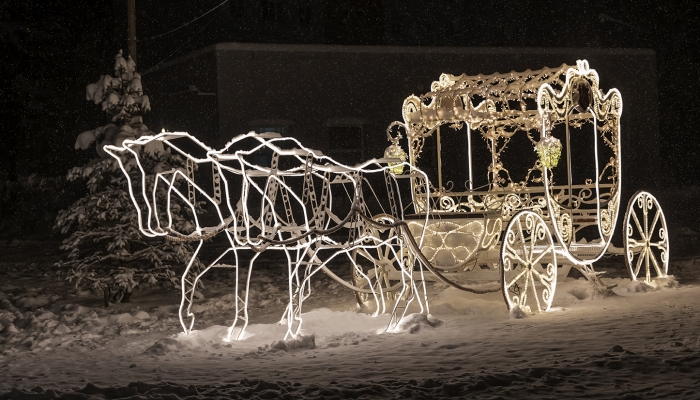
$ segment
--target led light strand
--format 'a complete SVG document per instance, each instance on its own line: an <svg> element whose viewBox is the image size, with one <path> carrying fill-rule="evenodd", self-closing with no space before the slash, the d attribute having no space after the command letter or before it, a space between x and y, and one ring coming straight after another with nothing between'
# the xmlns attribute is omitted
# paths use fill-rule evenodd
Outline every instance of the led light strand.
<svg viewBox="0 0 700 400"><path fill-rule="evenodd" d="M271 250L283 251L287 259L289 299L281 320L287 325L285 338L296 338L302 331L302 304L311 294L310 278L321 270L349 289L370 295L378 306L373 316L387 309L382 279L375 266L374 276L377 286L354 260L353 253L372 249L387 250L399 266L401 289L391 309L392 316L387 331L392 331L414 301L422 312L428 310L427 293L423 284L423 296L417 296L419 288L414 279L414 268L418 268L418 279L423 280L422 266L417 256L410 265L403 265L402 254L408 254L403 239L390 238L384 239L368 230L363 219L351 218L355 214L369 212L360 189L364 183L370 189L368 193L379 199L367 176L379 173L386 182L386 171L406 170L428 182L424 173L403 160L394 158L365 161L354 166L344 165L317 151L304 147L295 138L285 138L273 133L249 133L235 137L219 151L210 148L186 132L165 132L124 141L121 146L105 146L105 151L116 159L128 182L129 194L138 214L139 231L150 237L162 236L169 240L199 242L181 278L180 324L186 334L194 328L195 316L192 310L198 282L213 267L227 265L218 263L226 256L234 255L235 283L236 314L224 340L245 338L250 297L250 282L254 265L262 251ZM149 197L144 166L139 160L140 148L156 140L184 157L188 172L177 168L157 173ZM221 232L225 234L230 246L212 262L200 269L196 258L206 240ZM359 279L369 283L366 288L358 287L339 278L328 269L328 262L341 255L349 259ZM193 232L179 232L174 225L172 214L173 198L189 207L194 224ZM346 217L342 218L333 213L334 195L328 185L342 185L353 206ZM316 198L315 184L304 188L312 199L307 208L298 188L286 183L285 176L323 181L321 198ZM214 183L212 196L196 182L195 166L208 163L212 165ZM218 222L216 226L202 227L197 212L196 198L205 201L215 209ZM206 158L194 157L173 143L175 139L187 139L205 151ZM253 251L244 288L240 283L239 251ZM126 164L126 158L134 160L134 166L140 169L140 190L136 192ZM270 166L250 162L250 155L271 150L274 160ZM240 179L240 197L234 200L227 173ZM327 235L342 229L353 233L345 242L332 239ZM278 156L297 161L293 168L277 169ZM260 211L256 216L252 214L248 204L259 199ZM281 195L285 211L277 214L276 204ZM165 204L160 204L156 192L166 190ZM258 143L243 149L243 140L252 140ZM415 240L423 244L423 234L414 231ZM178 187L181 183L190 188L185 194ZM390 222L401 221L402 215L393 215ZM167 225L161 226L161 216L165 213ZM147 212L142 214L139 200L145 205ZM381 210L385 213L384 202L380 201ZM295 224L295 216L304 220ZM221 207L229 212L225 216Z"/></svg>

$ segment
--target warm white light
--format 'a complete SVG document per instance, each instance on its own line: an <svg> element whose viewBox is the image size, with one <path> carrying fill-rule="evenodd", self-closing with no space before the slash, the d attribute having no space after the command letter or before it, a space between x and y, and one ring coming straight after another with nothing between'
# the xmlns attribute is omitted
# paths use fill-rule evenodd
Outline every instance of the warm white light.
<svg viewBox="0 0 700 400"><path fill-rule="evenodd" d="M623 227L625 227L623 235L626 265L631 279L635 281L642 276L645 283L650 284L654 278L667 278L669 255L669 238L664 214L656 198L646 191L638 191L630 200Z"/></svg>
<svg viewBox="0 0 700 400"><path fill-rule="evenodd" d="M235 318L227 333L226 340L245 338L245 329L248 324L250 281L255 261L263 251L272 250L283 251L287 259L288 289L289 300L281 322L287 325L286 339L298 337L302 323L302 304L311 294L311 277L321 270L349 289L368 292L383 311L387 308L381 284L369 284L366 289L357 287L338 277L327 268L328 263L340 256L350 260L358 276L368 282L373 282L352 259L353 252L382 248L394 254L401 281L401 289L390 311L392 315L389 331L406 314L409 305L415 300L422 311L427 310L427 295L424 284L421 292L413 274L423 283L422 268L414 272L414 265L404 265L398 254L404 254L411 250L406 245L404 236L408 230L401 219L403 207L393 205L400 193L394 193L388 221L374 220L365 201L365 196L378 196L367 178L373 175L381 178L383 184L392 184L393 175L386 172L396 168L406 169L427 183L426 174L404 162L391 158L392 165L383 160L372 159L353 166L343 165L317 151L304 147L294 138L284 138L274 133L250 133L235 137L222 150L214 150L187 133L162 131L159 135L123 141L122 146L105 146L105 151L114 157L127 178L129 193L139 216L139 228L144 235L151 237L162 236L171 241L199 242L181 280L180 322L185 333L191 333L195 318L191 310L198 282L212 267L227 267L235 269ZM154 141L183 157L187 168L158 172L149 197L144 168L139 159L139 147L152 145ZM229 246L218 258L200 270L195 261L205 241L218 234L224 234ZM171 212L174 198L191 209L194 227L191 232L180 232L174 227ZM213 226L201 226L196 213L196 201L204 201L217 212L218 223ZM194 171L202 164L211 164L213 179L213 196L197 182ZM186 139L198 146L207 154L204 158L197 158L184 151L174 143L174 139ZM344 188L345 201L350 201L351 207L346 215L338 215L334 202L341 204L342 199L330 189L330 185L339 185ZM239 252L247 250L254 252L242 284L239 275ZM401 236L384 239L374 235L369 227L381 228L385 226L405 231ZM251 161L255 154L272 154L270 164L260 165ZM161 185L168 192L166 204L158 204L155 192ZM138 167L141 187L136 190L129 171ZM225 256L233 256L235 265L219 264ZM412 240L421 243L424 236L416 231ZM241 148L242 142L251 141L256 145ZM249 206L255 206L260 211L252 212ZM142 213L140 205L145 205L146 213ZM338 241L336 237L346 237L346 241ZM179 187L187 187L184 194Z"/></svg>
<svg viewBox="0 0 700 400"><path fill-rule="evenodd" d="M413 231L426 234L421 248L428 269L452 272L453 279L445 283L469 291L458 283L488 275L480 269L499 262L504 296L510 308L515 305L525 307L529 289L539 301L533 311L548 309L555 289L557 260L575 267L594 283L603 286L592 265L608 251L619 213L621 186L621 155L620 122L623 106L621 93L614 88L605 93L600 89L598 73L584 60L577 60L576 65L476 76L443 74L430 86L430 92L405 98L402 109L403 122L394 121L387 131L397 128L405 130L410 165L419 166L424 159L432 160L438 178L425 191L422 179L412 179L415 212L431 211L433 216L430 222L408 221ZM626 234L626 250L631 276L635 279L645 265L647 278L654 269L659 276L664 276L668 258L668 238L663 214L654 199L653 207L629 209L625 226L635 232ZM593 156L591 176L581 182L573 182L571 171L571 154L578 150L570 148L570 128L580 128L585 124L592 125ZM524 176L524 181L514 181L502 155L520 150L507 147L514 136L526 137L535 148L538 158L524 152L520 155L532 161L532 167L516 176ZM445 159L441 147L441 130L462 129L459 134L464 136L466 162ZM472 171L474 151L488 151L491 164L484 170ZM443 171L468 168L467 182L443 182ZM651 240L640 221L648 216L656 239ZM594 235L596 230L600 238L589 238L589 243L577 243L582 233ZM434 138L433 154L425 155L428 137ZM479 176L488 178L481 188L477 187L473 180ZM553 170L563 153L568 165ZM522 271L520 275L504 279L514 271ZM527 247L533 252L523 259ZM482 140L471 136L475 130ZM389 135L388 139L394 144L395 138ZM524 295L514 294L522 289Z"/></svg>

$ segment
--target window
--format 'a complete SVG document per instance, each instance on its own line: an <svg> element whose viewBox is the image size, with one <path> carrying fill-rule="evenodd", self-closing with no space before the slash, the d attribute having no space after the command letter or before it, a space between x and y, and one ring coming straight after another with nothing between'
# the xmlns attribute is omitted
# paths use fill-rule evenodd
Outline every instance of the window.
<svg viewBox="0 0 700 400"><path fill-rule="evenodd" d="M312 21L312 14L311 7L307 5L303 5L305 6L299 6L298 10L299 18L299 24L302 25L311 25Z"/></svg>
<svg viewBox="0 0 700 400"><path fill-rule="evenodd" d="M281 21L282 17L282 3L278 0L261 0L262 14L262 19L269 21Z"/></svg>
<svg viewBox="0 0 700 400"><path fill-rule="evenodd" d="M244 19L246 16L246 9L245 4L241 1L236 1L231 4L231 6L230 10L232 18L237 19Z"/></svg>

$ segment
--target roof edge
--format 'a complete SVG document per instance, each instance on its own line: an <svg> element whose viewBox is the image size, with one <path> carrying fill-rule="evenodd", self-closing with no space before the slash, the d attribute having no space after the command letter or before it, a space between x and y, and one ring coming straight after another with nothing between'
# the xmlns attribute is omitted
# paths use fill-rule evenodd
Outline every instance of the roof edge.
<svg viewBox="0 0 700 400"><path fill-rule="evenodd" d="M288 53L301 52L320 53L409 54L457 54L461 53L480 54L571 54L579 58L584 51L587 56L604 54L647 55L656 55L655 50L647 48L608 48L586 47L479 47L447 46L443 47L433 46L380 46L346 45L302 44L245 43L241 42L221 42L203 48L164 63L152 69L149 73L161 70L211 52L275 52Z"/></svg>

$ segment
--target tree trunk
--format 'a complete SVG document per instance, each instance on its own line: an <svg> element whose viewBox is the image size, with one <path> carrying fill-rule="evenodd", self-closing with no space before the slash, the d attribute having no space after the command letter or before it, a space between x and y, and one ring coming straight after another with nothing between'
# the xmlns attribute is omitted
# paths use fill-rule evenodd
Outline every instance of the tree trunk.
<svg viewBox="0 0 700 400"><path fill-rule="evenodd" d="M104 299L104 305L106 309L109 306L110 302L110 291L109 287L105 285L104 287L103 285Z"/></svg>

